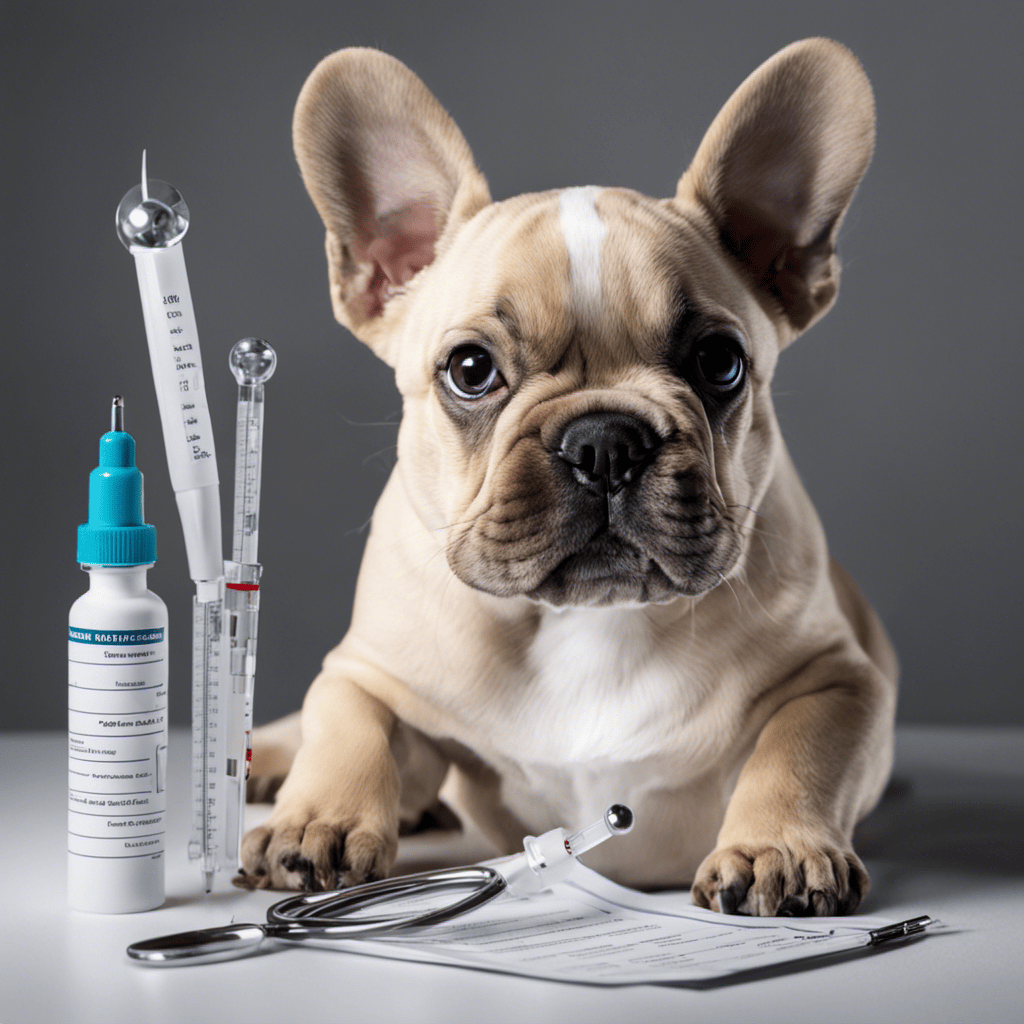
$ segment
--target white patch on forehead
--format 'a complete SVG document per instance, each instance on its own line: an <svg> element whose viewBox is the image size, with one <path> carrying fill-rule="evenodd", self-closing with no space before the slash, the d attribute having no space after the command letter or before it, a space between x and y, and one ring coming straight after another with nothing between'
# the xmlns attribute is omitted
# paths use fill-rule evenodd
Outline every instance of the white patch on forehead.
<svg viewBox="0 0 1024 1024"><path fill-rule="evenodd" d="M595 322L600 318L602 297L601 276L601 257L603 241L608 227L601 219L596 209L595 200L601 189L593 186L564 189L560 196L560 220L570 260L571 306L578 319L587 323Z"/></svg>

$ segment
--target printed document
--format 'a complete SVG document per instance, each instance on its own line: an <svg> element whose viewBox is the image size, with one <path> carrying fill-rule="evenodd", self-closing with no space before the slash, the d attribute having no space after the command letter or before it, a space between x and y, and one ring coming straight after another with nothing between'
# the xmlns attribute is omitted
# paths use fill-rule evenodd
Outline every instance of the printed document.
<svg viewBox="0 0 1024 1024"><path fill-rule="evenodd" d="M474 912L415 934L375 940L312 940L306 944L384 957L462 966L538 978L606 985L700 981L868 945L870 931L893 923L876 917L798 918L761 918L719 914L691 906L689 893L645 894L618 886L578 863L569 878L544 892L521 898L507 892ZM402 900L402 907L441 905L436 896Z"/></svg>

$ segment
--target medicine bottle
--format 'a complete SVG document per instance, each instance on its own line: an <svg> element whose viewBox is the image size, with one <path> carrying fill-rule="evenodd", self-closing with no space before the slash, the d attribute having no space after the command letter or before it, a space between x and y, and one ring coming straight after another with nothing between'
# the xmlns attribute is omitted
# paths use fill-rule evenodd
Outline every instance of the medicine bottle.
<svg viewBox="0 0 1024 1024"><path fill-rule="evenodd" d="M78 528L78 561L89 576L89 590L71 606L68 639L68 849L67 898L71 908L100 913L130 913L159 907L164 901L164 849L168 739L168 703L167 610L164 601L147 589L147 571L156 562L156 529L144 523L142 474L136 466L134 438L123 430L123 404L119 396L114 399L111 430L99 439L99 464L89 476L89 521Z"/></svg>

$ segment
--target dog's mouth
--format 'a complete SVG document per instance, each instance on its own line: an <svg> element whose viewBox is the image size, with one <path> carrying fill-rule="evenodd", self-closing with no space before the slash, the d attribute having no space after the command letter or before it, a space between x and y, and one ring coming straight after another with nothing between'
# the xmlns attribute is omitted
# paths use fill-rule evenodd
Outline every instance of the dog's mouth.
<svg viewBox="0 0 1024 1024"><path fill-rule="evenodd" d="M579 550L563 559L535 588L527 592L526 596L551 606L590 606L633 605L667 603L681 596L699 596L720 583L727 559L688 559L684 567L666 558L664 563L652 552L606 528L595 535Z"/></svg>
<svg viewBox="0 0 1024 1024"><path fill-rule="evenodd" d="M582 549L568 556L554 568L542 582L525 596L555 606L602 606L624 604L664 603L680 595L678 588L655 560L641 552L637 547L606 529L592 538Z"/></svg>
<svg viewBox="0 0 1024 1024"><path fill-rule="evenodd" d="M510 558L499 562L474 559L474 571L466 572L466 561L455 561L456 574L471 586L498 596L522 595L553 607L664 604L682 596L697 597L717 586L739 558L740 548L736 535L720 519L714 527L691 538L666 529L655 519L640 531L627 526L602 524L582 545L559 549L558 543L547 544L531 558Z"/></svg>

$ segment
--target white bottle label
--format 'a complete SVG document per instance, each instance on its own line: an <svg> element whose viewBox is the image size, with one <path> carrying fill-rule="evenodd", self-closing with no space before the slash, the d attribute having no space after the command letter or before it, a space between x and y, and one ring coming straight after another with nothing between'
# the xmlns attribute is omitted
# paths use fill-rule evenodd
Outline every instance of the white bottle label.
<svg viewBox="0 0 1024 1024"><path fill-rule="evenodd" d="M69 687L68 694L69 746L68 840L70 855L99 859L162 858L164 851L166 792L168 670L164 629L104 630L69 627Z"/></svg>

